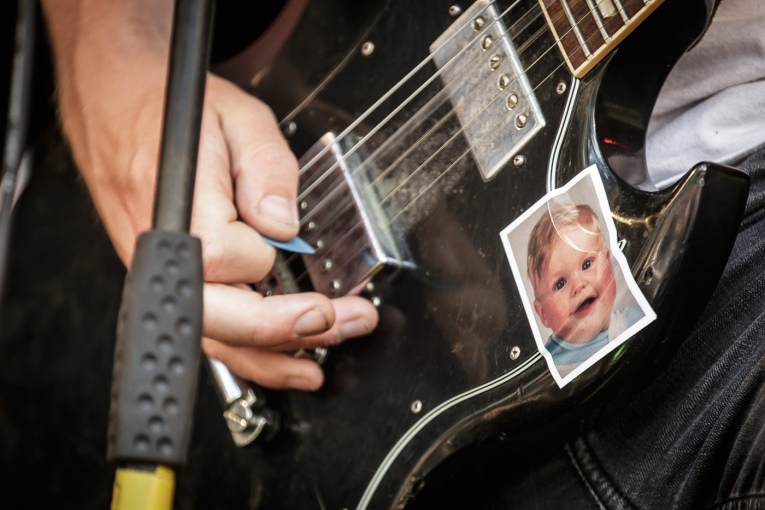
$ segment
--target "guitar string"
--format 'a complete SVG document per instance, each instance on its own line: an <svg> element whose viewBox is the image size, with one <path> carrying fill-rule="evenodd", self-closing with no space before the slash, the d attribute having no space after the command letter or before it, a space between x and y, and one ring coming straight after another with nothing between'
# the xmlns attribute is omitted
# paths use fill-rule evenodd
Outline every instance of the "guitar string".
<svg viewBox="0 0 765 510"><path fill-rule="evenodd" d="M480 142L482 138L479 138L473 145L469 146L467 150L451 165L440 175L426 188L416 197L408 204L407 204L403 210L399 211L399 213L393 218L388 222L388 226L406 210L428 190L439 180L447 173L447 171L454 167L456 163L464 157L472 148L475 144ZM325 251L327 252L331 252L331 250L335 248L337 244L339 244L343 240L361 225L361 223L358 223L355 225L344 235L336 242L330 247ZM422 168L436 155L434 154L433 154L419 167L418 168L414 173L407 178L407 181L410 179ZM397 189L392 192L384 199L380 202L377 204L380 205L383 203L395 193L402 186L407 182L405 180L405 182L400 184ZM436 154L442 150L446 145L454 139L455 139L459 132L456 134L448 141L437 150ZM598 29L591 31L586 40L587 41L589 41L594 34L600 33ZM342 211L345 211L349 205L353 205L353 201L348 202L344 207L343 205ZM303 273L298 277L296 281L298 282L302 280L306 275L306 273ZM539 61L548 51L554 47L556 46L554 45L551 47L547 49L543 55L538 58L537 61ZM592 13L592 11L589 11L583 15L579 20L580 21L586 17L587 15ZM534 90L538 87L545 81L550 78L549 77L549 76L546 78L535 87ZM288 260L288 264L290 262L294 259L296 255L292 255ZM493 101L502 93L500 93L492 99L492 100L487 107L494 102ZM359 251L363 250L368 245L364 245ZM545 28L549 28L550 27L543 26L541 30L544 31ZM554 72L561 67L562 67L563 64L562 64L558 66ZM497 124L498 124L504 121L504 118L497 122ZM480 114L483 110L478 114L474 119L480 115ZM510 28L512 29L515 25L512 25ZM530 69L531 67L530 65L526 70ZM541 7L540 9L538 14L541 13ZM564 59L564 65L566 60L568 59ZM530 42L534 42L531 39L530 40ZM507 112L506 114L510 113L511 112ZM368 188L367 186L364 191ZM568 32L567 32L564 36L568 33ZM486 107L484 107L484 111L485 109ZM361 164L367 163L365 162ZM509 29L508 32L510 31ZM568 31L570 32L571 30Z"/></svg>
<svg viewBox="0 0 765 510"><path fill-rule="evenodd" d="M362 139L358 142L321 175L307 188L301 191L298 200L302 200L313 188L330 175L332 171L349 157L371 136L413 99L431 82L456 61L461 54L469 49L470 44L485 36L490 27L500 20L519 4L521 0L516 0L493 21L483 27L468 44L450 59L432 76L390 114ZM336 138L336 143L338 143L350 134L352 130L368 117L372 112L378 108L430 61L432 60L434 55L466 28L472 24L476 17L481 15L488 8L497 2L492 0L476 14L469 19L411 71L362 114L359 118L342 131ZM332 145L328 145L315 155L299 169L299 175L301 175L331 149ZM460 74L469 66L465 66L450 82L460 77ZM295 259L294 254L287 259L288 263ZM301 225L306 222L301 219ZM376 155L376 151L370 156Z"/></svg>
<svg viewBox="0 0 765 510"><path fill-rule="evenodd" d="M439 180L452 168L456 165L456 163L462 159L475 145L474 143L456 160L443 172L423 190L397 214L388 222L388 226L394 221L402 214L407 210L423 195ZM460 133L458 132L449 140L443 145L421 165L409 177L395 189L390 193L381 201L377 204L380 205L385 202L394 194L410 179L422 168L430 161L447 145ZM534 42L538 36L540 32L544 32L544 29L550 27L543 26L538 33L527 41L522 48L525 49L530 46L530 44ZM547 81L553 74L565 64L565 62L560 65L549 75L533 89L536 90L543 83ZM542 57L548 53L555 45L549 48L531 65L524 70L527 71L537 62L540 61ZM593 35L601 33L599 29L595 29L590 33L586 39L586 42L590 40ZM489 104L493 103L503 92L499 92L489 103ZM357 224L347 233L345 237L358 227L361 224ZM579 21L583 19L588 15L592 13L592 11L588 11ZM503 122L504 122L504 117L498 121L493 127ZM305 273L296 279L299 281L303 279L305 275ZM335 244L326 251L329 251L335 247L338 243ZM480 115L480 111L470 122ZM391 170L396 165L394 164L387 170ZM481 137L475 142L477 143L481 141ZM447 113L447 116L451 114L454 110L450 111L452 112ZM541 14L541 7L537 15ZM362 192L369 188L368 185ZM367 247L363 246L360 251ZM516 25L512 25L511 29ZM511 112L507 112L506 115L510 113ZM362 165L366 163L367 159ZM293 256L290 260L291 260L295 257ZM522 53L520 50L518 53ZM431 133L433 130L431 128ZM420 139L421 141L424 137Z"/></svg>
<svg viewBox="0 0 765 510"><path fill-rule="evenodd" d="M334 163L298 194L298 201L302 201L313 189L320 184L343 162L350 157L384 126L398 114L407 105L457 60L460 55L469 49L471 44L483 36L501 17L501 16L482 29L471 42L454 55L442 68L432 75L402 102L393 109L390 113ZM352 130L356 127L374 111L382 105L388 97L392 96L392 92L402 87L416 73L410 72L386 94L340 134L336 137L336 144L352 135ZM433 59L434 55L439 51L454 37L463 29L469 26L471 22L466 22L459 30L453 34L414 69L417 70ZM324 148L299 170L299 176L331 149L331 144ZM517 0L503 12L503 16L521 2ZM456 78L469 66L465 66L455 77Z"/></svg>
<svg viewBox="0 0 765 510"><path fill-rule="evenodd" d="M385 226L389 226L431 188L471 151L474 144L472 144L457 158L435 179L391 219L388 222ZM558 72L566 64L565 59L531 90L535 91ZM359 254L370 245L366 243L349 257L346 262L334 269L339 272L349 263L353 262ZM362 224L362 222L358 222L331 247L334 248ZM295 283L298 284L308 275L308 267L302 274L295 279ZM504 117L496 122L490 129L491 130L503 122ZM326 251L331 251L331 248Z"/></svg>
<svg viewBox="0 0 765 510"><path fill-rule="evenodd" d="M356 152L356 150L385 125L396 115L445 70L464 52L468 50L472 44L484 37L489 28L502 19L519 4L520 0L516 0L493 21L486 26L463 48L404 101L400 104L384 119L344 154L338 161L329 168L305 189L300 192L297 199L300 201L328 176L336 167ZM367 117L380 106L397 90L428 62L454 37L470 25L471 20L464 24L416 67L366 111L355 121L336 137L338 143L343 140ZM327 146L300 168L299 175L301 175L331 149ZM562 9L560 14L550 19L556 21L566 16ZM504 33L506 34L515 28L516 22ZM594 11L588 11L579 21L583 19ZM482 12L495 2L492 0L489 5L483 8ZM573 27L562 36L568 35L573 29ZM598 0L597 5L606 0ZM520 21L524 18L521 16Z"/></svg>
<svg viewBox="0 0 765 510"><path fill-rule="evenodd" d="M369 188L375 185L391 171L395 169L396 165L428 140L429 136L433 133L441 126L471 98L474 93L478 93L477 87L467 96L463 97L457 105L440 119L437 124L415 142L379 175L371 182L358 192L362 194L369 190ZM359 173L382 152L383 156L387 154L384 150L390 145L395 143L394 148L399 142L398 138L403 138L415 130L413 129L407 131L406 128L411 121L417 119L417 117L423 110L432 111L431 101L443 96L446 90L442 89L421 109L416 112L401 128L397 129L396 136L389 139L381 146L379 147L348 175L351 177ZM333 189L326 195L301 219L301 225L306 224L313 216L318 211L333 197L339 192L346 188L339 186ZM533 35L518 49L517 54L521 56L544 32L547 27L543 26ZM506 93L504 89L498 91L484 109L462 126L463 130L479 118L481 113L489 106L493 104L500 96ZM556 46L553 45L537 58L537 60L525 68L524 72L527 72L545 56L545 55ZM328 174L341 163L345 160L341 157L335 164L325 171L325 175ZM346 205L340 208L342 213L348 205L352 205L353 201L352 198ZM384 203L396 189L377 204L378 205ZM517 77L505 87L505 89L511 86L517 82ZM538 18L541 14L541 8L537 13L534 19ZM404 184L418 172L416 171L402 184ZM509 60L505 60L502 65L503 67ZM496 76L501 73L489 75ZM400 134L403 130L403 136ZM451 139L446 142L447 145Z"/></svg>
<svg viewBox="0 0 765 510"><path fill-rule="evenodd" d="M493 105L498 98L507 92L499 91L473 118L468 120L464 125L447 140L395 188L376 204L378 206L382 205L387 201L412 179L420 173L430 162L466 129L476 121L486 109ZM397 168L398 164L418 145L438 129L454 110L444 116L439 123L434 126L416 142L401 156L384 170L381 175L357 193L361 196L370 191L379 180ZM336 205L333 216L337 217L341 216L357 202L352 198ZM327 248L327 252L331 252L337 245L342 243L362 223L359 222ZM339 185L329 193L312 211L316 210L322 203L326 203L328 198L344 188ZM548 48L535 62L539 62L552 48ZM481 135L469 149L482 141L485 135ZM498 125L505 121L508 112L497 121ZM544 32L543 27L538 33Z"/></svg>
<svg viewBox="0 0 765 510"><path fill-rule="evenodd" d="M386 101L417 73L425 67L433 58L432 52L400 80L373 104L352 123L337 136L337 139L342 139L348 135L375 110ZM311 166L323 156L324 156L330 148L326 147L314 156L299 169L299 175L303 174L307 168ZM473 21L468 20L456 31L446 39L438 49L439 51ZM494 23L493 22L483 28L480 33L471 43L487 31ZM479 15L496 2L496 0L492 0L477 14ZM521 2L521 0L516 0L503 14L508 12ZM450 64L462 53L463 49L449 61L446 65Z"/></svg>
<svg viewBox="0 0 765 510"><path fill-rule="evenodd" d="M440 74L443 69L442 69L432 77L403 103L382 121L369 133L362 138L348 151L344 154L333 164L328 168L324 170L322 174L305 189L301 191L297 199L301 201L319 184L325 180L332 172L334 170L343 163L354 153L374 134L385 124L398 113L403 106L404 106L424 89L424 86L428 85L432 79L434 77ZM355 169L350 175L351 177L360 172L362 167L369 161L377 156L383 147L379 147L363 161L360 166ZM320 206L317 205L307 214L301 219L301 225L305 224ZM520 20L512 25L504 32L507 34L515 29L517 24L521 22L523 17L523 15ZM577 20L577 25L590 14L594 11L587 11L582 17ZM438 98L440 94L445 92L445 88L431 98L431 101ZM457 110L460 105L456 105L454 109L450 110L447 114L448 115ZM408 121L395 133L399 135L401 130L410 122ZM536 20L542 13L541 6L535 17ZM342 135L338 135L336 143L338 143L343 139ZM455 76L446 86L456 80L460 76ZM563 38L570 33L573 29L573 28L563 34ZM594 30L590 35L600 33L599 30ZM306 163L301 171L307 170L308 165ZM326 152L331 147L327 146L322 152ZM323 202L330 197L326 196L319 203ZM552 19L557 20L564 14L562 14ZM404 133L403 136L405 136L415 129L409 131ZM548 51L556 46L555 44L546 50ZM500 21L504 14L494 22ZM522 51L518 51L518 56L522 55ZM469 66L465 66L461 72L465 70ZM474 43L480 36L473 39ZM517 81L514 81L507 86L509 86L515 83ZM599 0L598 5L605 0ZM523 71L528 71L531 66L530 66ZM428 108L427 104L422 108ZM531 19L529 23L535 20ZM585 40L589 41L590 37ZM419 109L416 113L420 113ZM452 59L450 63L454 60ZM369 111L364 114L369 113Z"/></svg>
<svg viewBox="0 0 765 510"><path fill-rule="evenodd" d="M415 197L391 219L385 224L385 228L389 226L402 214L407 210L422 196L429 190L472 150L474 144L470 146L458 157L440 174L434 179ZM333 269L339 272L348 264L356 260L357 256L370 246L369 241L350 256L344 263ZM566 63L562 62L550 73L532 89L534 91L557 73ZM359 221L344 234L337 242L332 245L332 249L337 246L356 229L363 225L363 221ZM295 284L299 284L305 277L309 275L308 266L305 271L295 278ZM501 119L490 128L493 128L500 124L504 121ZM327 253L331 250L327 248Z"/></svg>
<svg viewBox="0 0 765 510"><path fill-rule="evenodd" d="M446 87L437 92L424 106L416 111L401 127L397 129L395 134L387 139L361 162L358 167L354 168L348 176L352 177L358 174L379 156L384 156L388 154L387 150L397 147L404 138L422 126L421 122L412 126L415 121L420 121L422 113L435 112L448 98L448 91ZM365 193L369 187L376 185L384 177L404 158L427 141L428 136L433 133L455 113L461 110L473 96L480 93L481 89L477 85L450 110L429 130L417 140L395 161L388 166L382 173L369 183L359 193ZM342 191L343 187L335 187L330 193L322 197L320 201L305 215L300 220L301 225L307 223L314 214L337 193ZM542 27L517 49L517 55L520 55L544 33L544 27ZM493 70L491 76L499 76L506 65L513 63L509 58L503 60L499 67ZM347 155L344 154L334 165L324 171L327 175L344 162ZM478 66L485 65L486 61L479 59L474 59L470 65ZM505 91L501 90L492 98L492 102ZM538 12L529 23L539 18L542 12ZM504 88L510 87L516 83L516 78ZM462 76L457 76L448 83L452 83ZM533 64L526 68L527 72Z"/></svg>

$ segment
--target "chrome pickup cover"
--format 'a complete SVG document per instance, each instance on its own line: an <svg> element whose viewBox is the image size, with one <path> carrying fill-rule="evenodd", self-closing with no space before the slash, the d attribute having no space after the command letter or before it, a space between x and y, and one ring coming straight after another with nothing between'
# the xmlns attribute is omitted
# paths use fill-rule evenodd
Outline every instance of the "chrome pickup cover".
<svg viewBox="0 0 765 510"><path fill-rule="evenodd" d="M531 86L494 3L486 0L479 0L468 9L431 45L430 50L444 86L454 108L484 180L489 181L545 125L545 120Z"/></svg>
<svg viewBox="0 0 765 510"><path fill-rule="evenodd" d="M303 261L316 291L332 295L347 294L370 278L385 266L400 267L413 267L401 235L388 226L388 219L380 207L381 198L371 183L369 162L363 162L360 151L341 146L341 141L328 132L300 160L301 169L307 165L300 183L301 235L316 251L314 255L303 255ZM344 137L350 144L355 137Z"/></svg>

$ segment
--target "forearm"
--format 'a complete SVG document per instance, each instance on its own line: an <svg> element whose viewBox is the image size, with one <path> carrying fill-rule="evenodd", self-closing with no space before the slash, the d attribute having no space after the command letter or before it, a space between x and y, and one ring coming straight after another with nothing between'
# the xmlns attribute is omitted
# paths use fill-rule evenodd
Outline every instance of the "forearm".
<svg viewBox="0 0 765 510"><path fill-rule="evenodd" d="M168 44L172 20L173 0L43 0L42 4L57 57L71 56L82 53L100 52L113 58L128 57L137 52L141 52Z"/></svg>

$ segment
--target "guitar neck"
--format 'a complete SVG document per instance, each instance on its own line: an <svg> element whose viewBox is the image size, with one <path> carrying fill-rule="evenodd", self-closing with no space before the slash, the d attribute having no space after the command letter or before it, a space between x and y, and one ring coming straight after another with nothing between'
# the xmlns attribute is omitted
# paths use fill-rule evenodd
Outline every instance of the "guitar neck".
<svg viewBox="0 0 765 510"><path fill-rule="evenodd" d="M581 78L598 63L661 4L665 0L538 0L560 50L570 70L575 77Z"/></svg>

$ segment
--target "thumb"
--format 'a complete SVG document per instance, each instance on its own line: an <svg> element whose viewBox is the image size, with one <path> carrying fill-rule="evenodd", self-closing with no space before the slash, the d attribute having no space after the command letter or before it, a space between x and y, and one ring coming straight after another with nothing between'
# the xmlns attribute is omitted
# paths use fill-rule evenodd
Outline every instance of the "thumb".
<svg viewBox="0 0 765 510"><path fill-rule="evenodd" d="M298 181L298 163L282 135L273 112L262 102L228 83L220 83L226 98L220 104L221 123L230 151L237 210L243 221L262 234L280 240L287 240L298 234L299 220L296 201Z"/></svg>

